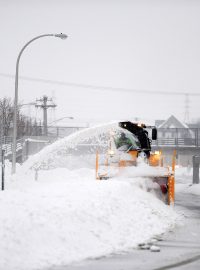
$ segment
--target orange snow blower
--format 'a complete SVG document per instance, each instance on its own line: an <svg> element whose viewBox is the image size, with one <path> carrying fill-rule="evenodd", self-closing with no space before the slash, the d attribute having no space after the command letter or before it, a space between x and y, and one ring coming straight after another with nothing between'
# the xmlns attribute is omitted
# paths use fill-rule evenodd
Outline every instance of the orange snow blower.
<svg viewBox="0 0 200 270"><path fill-rule="evenodd" d="M129 121L119 122L119 126L116 130L111 130L108 139L108 145L106 154L102 156L97 150L96 155L96 180L105 180L117 175L125 168L131 166L138 167L139 161L143 160L147 164L149 168L155 168L148 176L148 172L142 176L145 178L150 178L157 187L157 192L160 198L166 203L170 205L174 205L174 189L175 181L174 177L175 167L175 159L176 153L174 152L172 160L172 169L163 166L163 157L162 152L158 151L151 152L151 141L157 139L157 130L155 127L137 123L133 123ZM149 136L149 132L146 130L152 130L152 135L150 140ZM158 171L155 171L157 167Z"/></svg>

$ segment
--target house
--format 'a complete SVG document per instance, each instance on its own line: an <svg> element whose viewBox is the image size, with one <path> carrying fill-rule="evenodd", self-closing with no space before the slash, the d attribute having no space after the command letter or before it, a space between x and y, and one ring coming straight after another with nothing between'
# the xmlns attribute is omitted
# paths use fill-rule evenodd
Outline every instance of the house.
<svg viewBox="0 0 200 270"><path fill-rule="evenodd" d="M159 136L161 138L170 138L183 139L181 138L187 139L191 138L194 136L194 132L190 129L188 125L182 122L175 117L176 116L171 115L167 120L157 120L156 119L155 124L158 130Z"/></svg>
<svg viewBox="0 0 200 270"><path fill-rule="evenodd" d="M171 115L167 120L156 120L155 124L159 129L162 128L187 128L187 129L189 128L188 125L182 122L175 117L176 116Z"/></svg>

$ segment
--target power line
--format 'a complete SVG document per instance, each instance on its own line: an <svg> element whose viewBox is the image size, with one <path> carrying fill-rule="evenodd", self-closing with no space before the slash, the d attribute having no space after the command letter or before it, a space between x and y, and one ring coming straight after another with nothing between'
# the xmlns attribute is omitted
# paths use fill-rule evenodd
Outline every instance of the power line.
<svg viewBox="0 0 200 270"><path fill-rule="evenodd" d="M118 92L123 92L143 94L149 94L168 95L176 95L183 96L187 95L194 96L200 96L200 93L194 92L188 92L184 91L182 92L172 91L174 92L168 91L158 91L154 90L138 89L127 88L117 87L101 86L89 84L85 84L68 82L62 81L45 79L29 77L25 76L20 76L20 79L23 80L27 81L38 82L42 83L60 85L64 85L72 87L81 88L85 88L95 90L113 91ZM2 73L0 73L0 76L3 77L14 79L15 76L13 75Z"/></svg>

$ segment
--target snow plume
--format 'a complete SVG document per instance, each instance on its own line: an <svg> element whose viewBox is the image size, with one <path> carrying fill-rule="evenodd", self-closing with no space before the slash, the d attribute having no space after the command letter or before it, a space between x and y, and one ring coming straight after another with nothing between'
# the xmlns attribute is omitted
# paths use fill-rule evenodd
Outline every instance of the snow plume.
<svg viewBox="0 0 200 270"><path fill-rule="evenodd" d="M159 235L174 225L177 217L173 210L151 194L138 187L137 181L142 181L141 178L131 182L126 178L121 178L104 181L94 180L94 171L86 168L71 171L65 168L50 170L40 171L36 182L30 174L17 174L15 180L11 182L7 179L5 191L0 193L0 269L13 270L42 269L57 265L65 265L89 258L93 258L136 247L140 243L148 240L155 235Z"/></svg>
<svg viewBox="0 0 200 270"><path fill-rule="evenodd" d="M117 122L113 122L108 124L104 124L81 130L66 137L57 141L54 143L46 147L37 154L29 158L24 164L23 168L26 170L31 168L34 169L50 169L60 167L66 167L72 169L78 164L78 167L94 167L95 153L95 146L107 147L109 141L104 137L112 130L120 129ZM92 149L84 149L84 144L91 144ZM82 144L82 150L77 149L77 145ZM70 154L73 153L73 155Z"/></svg>

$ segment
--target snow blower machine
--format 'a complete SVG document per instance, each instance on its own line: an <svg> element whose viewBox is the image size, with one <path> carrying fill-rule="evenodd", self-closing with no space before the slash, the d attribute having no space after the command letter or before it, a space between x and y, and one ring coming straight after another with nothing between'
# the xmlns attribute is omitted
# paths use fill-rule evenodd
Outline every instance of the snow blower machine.
<svg viewBox="0 0 200 270"><path fill-rule="evenodd" d="M138 176L143 179L150 179L158 196L166 203L170 205L174 205L174 188L175 156L175 151L172 160L172 166L165 167L163 164L163 156L161 151L153 151L151 146L152 140L157 140L157 129L153 126L146 126L145 124L135 123L128 121L118 122L118 128L109 132L106 154L102 155L97 149L96 156L96 180L106 180L115 176L123 172L125 168L132 166L136 168L131 171L139 172ZM140 167L141 163L143 163L144 167ZM149 137L150 130L152 135Z"/></svg>

